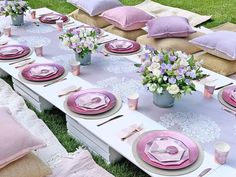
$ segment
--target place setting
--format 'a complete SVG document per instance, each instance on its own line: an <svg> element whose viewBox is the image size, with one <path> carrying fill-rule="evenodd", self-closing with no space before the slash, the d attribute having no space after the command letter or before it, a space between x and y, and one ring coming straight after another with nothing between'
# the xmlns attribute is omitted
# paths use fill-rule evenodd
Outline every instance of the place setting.
<svg viewBox="0 0 236 177"><path fill-rule="evenodd" d="M231 86L225 87L220 90L218 94L218 98L219 102L223 105L223 108L224 110L233 114L236 115L236 86L235 85Z"/></svg>
<svg viewBox="0 0 236 177"><path fill-rule="evenodd" d="M44 14L40 15L39 20L41 23L52 24L56 24L56 21L61 20L63 21L61 22L67 22L69 20L67 16L62 14L54 13L47 13L49 14Z"/></svg>
<svg viewBox="0 0 236 177"><path fill-rule="evenodd" d="M27 83L34 84L38 84L42 85L45 84L44 87L46 87L58 82L60 82L66 80L66 77L67 73L64 68L64 67L58 64L50 63L43 63L41 64L31 64L22 68L22 69L19 74L19 78L23 81Z"/></svg>
<svg viewBox="0 0 236 177"><path fill-rule="evenodd" d="M10 61L15 60L19 61L25 58L26 57L30 56L32 52L30 48L26 46L22 45L6 45L1 47L0 48L0 61L5 61L9 62Z"/></svg>
<svg viewBox="0 0 236 177"><path fill-rule="evenodd" d="M105 52L112 55L132 55L138 53L142 50L142 48L140 44L134 41L128 40L123 40L113 39L115 40L108 41L105 43L104 44L104 52Z"/></svg>
<svg viewBox="0 0 236 177"><path fill-rule="evenodd" d="M90 89L86 89L77 91L72 93L65 99L64 106L66 112L75 117L76 117L89 120L100 119L106 118L113 115L119 111L122 105L122 101L120 97L108 91L102 89L92 88Z"/></svg>
<svg viewBox="0 0 236 177"><path fill-rule="evenodd" d="M150 131L140 134L133 143L132 148L132 152L137 163L144 169L153 173L168 176L178 176L187 174L192 172L196 170L202 163L204 158L204 154L203 150L199 144L190 138L178 132L166 130L153 130L155 131Z"/></svg>

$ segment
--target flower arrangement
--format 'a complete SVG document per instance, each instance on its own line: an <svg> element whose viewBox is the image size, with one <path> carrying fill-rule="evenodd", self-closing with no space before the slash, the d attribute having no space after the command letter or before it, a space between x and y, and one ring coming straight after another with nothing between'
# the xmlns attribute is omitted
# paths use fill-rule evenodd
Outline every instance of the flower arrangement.
<svg viewBox="0 0 236 177"><path fill-rule="evenodd" d="M77 53L79 54L80 58L84 58L85 56L98 48L98 43L99 33L97 29L98 28L89 28L81 26L81 27L75 29L71 29L59 37L62 41L65 46L67 46L72 49Z"/></svg>
<svg viewBox="0 0 236 177"><path fill-rule="evenodd" d="M26 11L31 9L27 2L23 1L11 1L13 2L9 2L9 4L5 7L4 8L3 13L5 16L9 16L9 15L13 17L20 15L23 15Z"/></svg>
<svg viewBox="0 0 236 177"><path fill-rule="evenodd" d="M149 47L146 47L147 51L143 56L142 54L143 63L138 70L142 73L142 81L143 85L146 85L150 92L154 93L161 94L165 91L169 92L174 98L180 98L182 94L187 94L193 92L191 91L196 91L195 87L194 80L198 80L206 76L202 72L200 62L195 61L193 57L186 54L180 51L158 51L153 49Z"/></svg>

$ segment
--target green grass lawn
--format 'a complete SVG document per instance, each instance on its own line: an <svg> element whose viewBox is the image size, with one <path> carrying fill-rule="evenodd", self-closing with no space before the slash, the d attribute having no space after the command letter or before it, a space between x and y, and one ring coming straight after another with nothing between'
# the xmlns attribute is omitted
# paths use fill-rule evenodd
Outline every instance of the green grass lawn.
<svg viewBox="0 0 236 177"><path fill-rule="evenodd" d="M158 2L162 4L185 9L202 14L207 15L212 15L213 17L211 21L205 23L204 25L208 27L213 27L228 21L236 23L236 17L235 13L236 11L236 7L235 0L199 0L158 0ZM55 109L41 113L35 111L40 118L44 120L44 121L56 136L66 149L70 152L75 151L81 144L69 136L67 133L65 117L64 113L63 113L56 109ZM128 161L124 159L120 162L115 164L107 165L99 156L93 156L97 163L113 174L117 177L143 177L148 176ZM67 14L76 9L76 8L62 0L28 0L32 8L47 7L56 11ZM125 4L130 5L134 5L143 1L141 0L120 0ZM11 83L10 78L5 78L5 80ZM33 109L29 103L28 106Z"/></svg>

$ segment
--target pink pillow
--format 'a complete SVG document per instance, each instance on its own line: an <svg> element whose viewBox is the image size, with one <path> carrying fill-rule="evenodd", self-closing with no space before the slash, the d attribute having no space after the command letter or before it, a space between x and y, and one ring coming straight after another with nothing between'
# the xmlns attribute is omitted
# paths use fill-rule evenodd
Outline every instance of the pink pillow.
<svg viewBox="0 0 236 177"><path fill-rule="evenodd" d="M9 109L4 107L0 107L0 169L14 161L22 157L30 152L39 148L47 146L41 141L36 138L27 130L17 122L14 119L11 114Z"/></svg>
<svg viewBox="0 0 236 177"><path fill-rule="evenodd" d="M116 27L126 31L136 30L141 28L145 26L148 21L154 18L154 17L145 12L144 11L134 7L128 6L123 6L121 7L117 7L106 11L101 14L101 18L102 17L108 22Z"/></svg>

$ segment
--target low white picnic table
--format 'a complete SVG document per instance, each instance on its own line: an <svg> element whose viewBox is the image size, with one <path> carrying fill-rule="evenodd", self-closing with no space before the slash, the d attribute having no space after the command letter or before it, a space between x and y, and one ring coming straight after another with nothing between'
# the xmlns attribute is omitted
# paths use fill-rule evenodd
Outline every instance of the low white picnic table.
<svg viewBox="0 0 236 177"><path fill-rule="evenodd" d="M140 167L134 158L132 152L132 146L128 143L121 141L118 135L121 130L125 128L134 123L139 124L143 124L144 130L142 131L157 130L164 130L165 128L158 123L154 121L148 117L142 114L137 111L133 111L129 110L127 105L124 104L119 112L112 116L101 120L89 120L81 119L77 117L70 116L72 119L93 135L108 145L113 149L151 176L156 177L162 177L162 175L155 174L148 171ZM93 88L94 85L84 80L79 77L74 76L70 73L67 74L67 80L52 85L47 87L43 87L43 85L39 85L24 83L23 84L35 93L59 109L67 115L64 105L65 97L58 98L58 94L61 90L66 88L76 83L84 89L89 88ZM181 176L192 177L197 177L199 173L203 170L207 168L212 168L211 172L205 176L212 177L225 177L223 176L231 177L235 176L236 170L226 165L221 166L214 161L214 157L210 154L204 151L204 160L202 164L198 169L191 173ZM0 68L4 71L10 75L15 79L19 81L19 76L20 70L14 68L14 66L10 65L6 62L0 62ZM204 69L204 72L219 79L215 82L218 86L222 85L226 83L232 82L236 85L236 81L213 72L206 69ZM104 125L101 127L97 127L96 125L118 114L122 114L125 116L121 118ZM35 59L37 63L52 62L43 57L36 57L34 52L31 57ZM137 55L126 56L127 60L131 60L134 62L140 62L140 60L137 53ZM41 14L50 12L52 11L46 8L37 9L37 14ZM196 83L198 91L203 92L203 85L199 83ZM112 37L120 38L120 37L104 32ZM9 44L18 43L15 41L11 40ZM215 99L217 95L217 90L214 94ZM83 24L78 22L74 22L77 24Z"/></svg>

